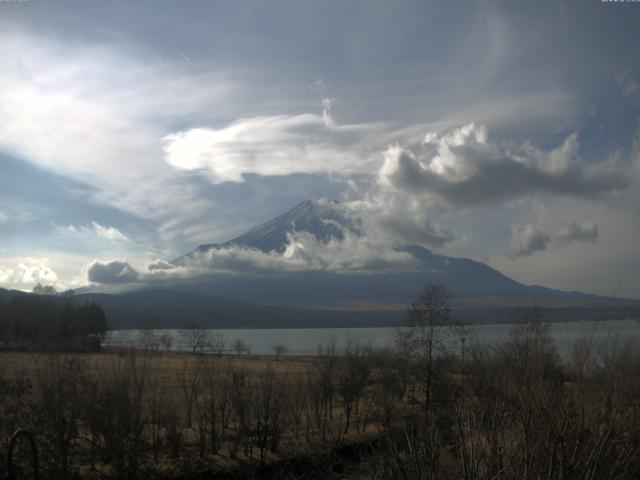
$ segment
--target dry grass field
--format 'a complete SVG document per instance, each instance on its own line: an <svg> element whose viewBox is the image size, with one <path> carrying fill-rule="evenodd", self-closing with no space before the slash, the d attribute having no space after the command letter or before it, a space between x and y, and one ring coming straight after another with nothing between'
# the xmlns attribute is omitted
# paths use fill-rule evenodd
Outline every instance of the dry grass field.
<svg viewBox="0 0 640 480"><path fill-rule="evenodd" d="M395 351L379 352L354 344L340 352L324 351L313 357L182 354L137 350L112 350L97 354L0 352L0 451L5 450L10 433L22 426L35 432L45 479L81 478L150 479L211 478L212 473L221 478L377 478L490 480L496 478L585 479L631 480L640 477L640 355L633 345L609 343L597 344L588 338L576 343L568 359L560 359L546 324L537 319L515 326L507 342L487 348L471 341L463 357L436 354L440 330L426 328L414 330L405 350L401 341Z"/></svg>
<svg viewBox="0 0 640 480"><path fill-rule="evenodd" d="M54 354L45 352L0 352L0 373L11 376L19 375L35 380L42 368L54 361L62 361L66 358L82 362L86 373L94 378L120 371L130 363L133 355L136 363L147 363L155 374L161 374L176 387L185 373L205 367L218 368L230 364L245 371L258 374L270 369L278 373L297 374L304 374L314 362L313 357L284 356L230 355L219 356L211 355L194 355L186 353L149 353L139 350L111 348L99 353Z"/></svg>
<svg viewBox="0 0 640 480"><path fill-rule="evenodd" d="M124 349L114 349L101 353L0 352L0 377L9 396L0 399L0 412L13 412L13 422L3 421L0 446L6 445L10 431L25 426L37 433L45 456L49 456L49 473L64 471L82 476L92 470L116 479L133 470L161 478L179 476L184 469L193 470L236 471L251 464L272 464L298 457L308 457L324 452L333 445L364 441L378 431L373 421L372 400L361 391L357 393L355 412L348 411L350 426L345 427L345 410L338 399L337 378L322 378L323 372L336 375L337 357L327 357L328 363L315 357L181 354ZM40 415L45 415L54 422L42 422ZM68 441L68 445L60 451L60 441ZM73 431L67 430L67 424L74 424ZM58 465L61 454L67 459Z"/></svg>

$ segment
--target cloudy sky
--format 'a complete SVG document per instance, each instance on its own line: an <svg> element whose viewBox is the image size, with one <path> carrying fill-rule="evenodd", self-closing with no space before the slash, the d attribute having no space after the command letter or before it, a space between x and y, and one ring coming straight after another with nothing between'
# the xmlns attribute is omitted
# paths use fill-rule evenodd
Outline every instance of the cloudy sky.
<svg viewBox="0 0 640 480"><path fill-rule="evenodd" d="M337 257L337 247L393 260L393 244L417 243L442 254L475 258L524 283L605 294L640 297L640 60L640 3L606 3L598 0L547 2L418 2L192 1L105 2L29 0L0 2L0 286L30 289L37 280L64 288L85 285L91 267L117 268L124 277L208 243L227 240L309 198L337 200L367 220L366 240L346 237L343 246L333 244L317 258Z"/></svg>

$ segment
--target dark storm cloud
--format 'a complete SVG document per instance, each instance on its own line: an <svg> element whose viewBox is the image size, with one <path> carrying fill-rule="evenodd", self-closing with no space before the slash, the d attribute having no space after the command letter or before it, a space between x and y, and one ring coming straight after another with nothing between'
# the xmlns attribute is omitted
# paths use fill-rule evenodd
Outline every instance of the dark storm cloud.
<svg viewBox="0 0 640 480"><path fill-rule="evenodd" d="M532 225L528 225L524 226L516 226L512 227L512 231L509 254L513 257L518 257L529 256L538 251L542 251L546 250L550 240L549 236Z"/></svg>
<svg viewBox="0 0 640 480"><path fill-rule="evenodd" d="M580 241L596 243L599 233L598 227L595 223L589 222L580 222L573 221L560 226L557 237L564 242Z"/></svg>
<svg viewBox="0 0 640 480"><path fill-rule="evenodd" d="M126 262L120 261L103 262L95 261L89 266L88 273L88 281L103 284L117 284L132 283L137 281L139 277L139 273L130 265Z"/></svg>

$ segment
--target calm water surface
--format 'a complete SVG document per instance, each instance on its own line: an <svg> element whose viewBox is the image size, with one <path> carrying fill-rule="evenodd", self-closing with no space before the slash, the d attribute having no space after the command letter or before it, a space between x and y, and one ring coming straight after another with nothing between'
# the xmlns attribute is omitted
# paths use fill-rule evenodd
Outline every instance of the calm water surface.
<svg viewBox="0 0 640 480"><path fill-rule="evenodd" d="M231 344L240 339L249 347L250 353L262 355L273 354L275 345L284 345L289 355L302 355L315 354L320 346L335 345L339 352L350 341L357 341L378 348L390 347L394 344L396 328L338 328L310 329L238 329L208 330L212 334L219 333L223 335L228 349L231 349ZM640 324L636 319L601 322L590 321L557 323L551 324L551 332L560 353L564 356L570 352L575 341L588 335L593 337L597 343L608 342L638 342L640 338ZM143 330L115 330L108 333L105 344L112 345L138 346L153 343L153 339L163 335L171 337L171 349L177 351L188 351L189 347L185 339L184 330L174 329ZM466 345L475 340L484 345L496 345L508 339L512 326L503 324L467 327L465 335ZM456 350L460 348L460 335L452 335L449 340L449 348Z"/></svg>

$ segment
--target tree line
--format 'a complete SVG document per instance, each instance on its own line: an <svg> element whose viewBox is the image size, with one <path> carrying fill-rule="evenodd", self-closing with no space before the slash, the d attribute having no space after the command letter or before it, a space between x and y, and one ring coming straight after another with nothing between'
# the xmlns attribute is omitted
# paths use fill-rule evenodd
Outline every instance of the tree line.
<svg viewBox="0 0 640 480"><path fill-rule="evenodd" d="M85 351L97 351L107 331L107 319L101 307L93 302L82 305L75 304L67 297L57 296L52 288L37 285L33 294L14 295L5 302L0 301L0 349L9 350L46 350L57 349Z"/></svg>

